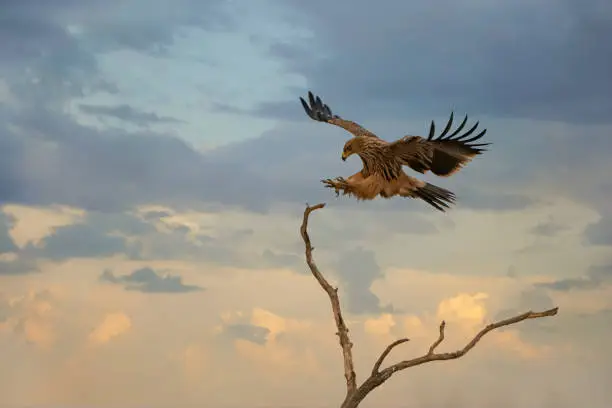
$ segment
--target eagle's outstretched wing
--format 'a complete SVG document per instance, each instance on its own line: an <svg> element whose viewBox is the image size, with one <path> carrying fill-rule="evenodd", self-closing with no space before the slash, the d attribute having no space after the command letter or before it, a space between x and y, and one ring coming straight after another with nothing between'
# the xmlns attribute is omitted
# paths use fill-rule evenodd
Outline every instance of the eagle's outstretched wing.
<svg viewBox="0 0 612 408"><path fill-rule="evenodd" d="M473 143L483 137L488 130L484 129L470 139L480 122L476 122L466 133L459 134L466 124L468 118L467 114L455 131L448 135L455 115L451 113L448 123L438 137L434 139L435 131L435 124L432 120L427 139L419 136L407 136L389 144L387 148L387 153L405 165L420 173L425 173L429 171L439 176L447 177L458 171L476 156L487 150L483 148L491 143Z"/></svg>
<svg viewBox="0 0 612 408"><path fill-rule="evenodd" d="M324 104L318 95L315 97L309 90L308 94L309 104L302 98L299 98L306 113L310 118L316 121L329 123L340 127L357 137L377 137L376 135L354 122L340 118L338 115L334 115L328 105Z"/></svg>

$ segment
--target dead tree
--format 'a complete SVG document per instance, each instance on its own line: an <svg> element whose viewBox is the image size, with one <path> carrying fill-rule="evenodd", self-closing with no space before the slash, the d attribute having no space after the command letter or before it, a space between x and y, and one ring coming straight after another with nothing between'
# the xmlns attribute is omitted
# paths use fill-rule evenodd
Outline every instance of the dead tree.
<svg viewBox="0 0 612 408"><path fill-rule="evenodd" d="M426 353L419 357L399 362L381 369L384 361L393 348L408 341L406 337L395 341L387 346L375 363L368 378L358 386L352 355L352 343L349 336L349 331L343 319L337 288L332 287L319 270L313 259L312 253L314 249L311 243L308 231L308 223L310 214L314 211L322 208L326 205L322 203L312 206L307 206L304 212L300 230L305 246L305 253L306 261L312 274L329 297L331 304L344 361L344 374L346 381L346 394L340 408L356 408L370 392L384 383L397 372L412 367L435 361L450 360L460 358L466 354L488 333L501 327L511 325L525 320L557 315L558 307L540 312L529 311L520 315L496 322L488 325L476 334L474 338L461 349L452 352L440 353L435 351L444 339L446 322L442 321L439 327L439 336L431 345Z"/></svg>

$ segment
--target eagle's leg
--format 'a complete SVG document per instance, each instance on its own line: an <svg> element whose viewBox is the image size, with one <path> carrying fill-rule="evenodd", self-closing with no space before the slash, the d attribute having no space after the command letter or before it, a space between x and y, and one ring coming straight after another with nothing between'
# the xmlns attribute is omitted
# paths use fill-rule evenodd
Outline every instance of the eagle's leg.
<svg viewBox="0 0 612 408"><path fill-rule="evenodd" d="M342 177L337 177L334 179L326 179L321 181L326 187L335 189L336 196L340 196L339 195L342 190L343 195L347 194L351 192L351 187L348 181Z"/></svg>

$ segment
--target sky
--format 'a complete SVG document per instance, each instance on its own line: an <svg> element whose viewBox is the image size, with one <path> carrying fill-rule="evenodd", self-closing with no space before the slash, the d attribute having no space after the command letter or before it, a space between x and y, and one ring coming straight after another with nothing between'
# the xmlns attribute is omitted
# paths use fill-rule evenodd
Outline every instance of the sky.
<svg viewBox="0 0 612 408"><path fill-rule="evenodd" d="M513 314L559 306L559 316L520 324L490 334L463 359L413 368L398 374L364 400L362 407L557 407L610 407L612 352L612 188L612 53L605 39L612 37L612 4L606 0L402 1L193 0L2 0L0 22L0 405L4 407L298 408L339 406L344 390L342 362L328 300L307 269L298 229L305 204L328 203L311 216L311 235L319 268L338 289L353 341L358 381L363 381L380 352L397 337L411 338L389 356L389 363L420 355L435 340L440 320L447 321L443 352L463 346L483 325ZM312 89L339 115L355 121L388 140L427 133L431 119L441 126L452 110L487 127L491 149L450 179L422 178L457 193L458 203L443 214L416 200L400 199L357 202L324 188L320 179L350 175L359 169L359 158L340 161L341 148L349 136L344 130L308 120L298 101Z"/></svg>

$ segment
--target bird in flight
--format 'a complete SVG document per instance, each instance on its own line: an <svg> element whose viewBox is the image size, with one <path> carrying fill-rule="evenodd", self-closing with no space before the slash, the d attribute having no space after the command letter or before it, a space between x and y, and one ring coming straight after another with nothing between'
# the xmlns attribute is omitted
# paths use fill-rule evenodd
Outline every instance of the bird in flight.
<svg viewBox="0 0 612 408"><path fill-rule="evenodd" d="M320 97L314 95L309 90L307 103L303 98L299 98L308 116L313 120L339 126L354 135L345 143L341 157L344 162L352 154L357 154L362 159L363 169L347 178L341 177L322 180L326 187L333 188L338 196L341 191L343 195L355 196L358 200L371 200L377 197L390 198L396 196L421 199L442 212L449 208L455 201L455 194L450 191L407 175L401 167L406 166L419 173L424 174L429 171L438 176L447 177L457 172L477 155L481 154L490 143L475 143L487 132L486 128L470 138L478 127L479 121L465 132L460 134L467 122L467 115L456 129L450 134L454 114L451 113L449 120L439 136L435 138L435 122L431 122L428 138L408 135L392 142L385 141L358 124L333 114L329 106L323 103Z"/></svg>

